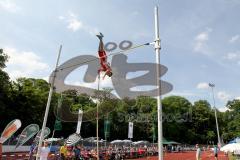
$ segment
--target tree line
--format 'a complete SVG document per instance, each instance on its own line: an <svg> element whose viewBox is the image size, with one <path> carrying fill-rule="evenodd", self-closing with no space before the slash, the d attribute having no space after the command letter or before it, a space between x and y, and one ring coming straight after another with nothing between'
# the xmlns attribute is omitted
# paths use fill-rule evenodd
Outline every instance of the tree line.
<svg viewBox="0 0 240 160"><path fill-rule="evenodd" d="M81 136L85 138L87 137L96 136L96 104L93 98L100 97L99 116L99 128L100 138L104 139L104 123L107 119L110 123L110 135L107 137L109 141L115 139L127 139L128 131L128 121L134 122L133 140L147 140L156 142L157 132L157 102L155 98L144 96L140 96L135 99L123 98L125 99L114 99L109 96L112 90L106 87L103 91L95 92L96 97L91 97L85 94L79 94L74 90L67 90L61 94L57 93L53 94L47 125L52 131L56 119L60 120L62 124L62 130L55 132L56 137L66 137L76 131L76 113L80 108L84 111L82 128L81 129ZM0 51L0 134L8 123L15 118L22 120L22 129L26 126L32 123L38 124L41 127L44 115L50 84L43 79L25 78L19 78L15 81L11 81L8 74L4 69L9 58L1 48ZM166 139L188 144L196 144L194 143L206 144L210 142L217 142L216 125L213 109L207 100L199 100L192 103L184 97L178 96L169 96L162 99L163 115L163 135ZM240 135L240 100L235 99L227 102L226 106L229 110L222 112L217 111L221 139L226 142Z"/></svg>

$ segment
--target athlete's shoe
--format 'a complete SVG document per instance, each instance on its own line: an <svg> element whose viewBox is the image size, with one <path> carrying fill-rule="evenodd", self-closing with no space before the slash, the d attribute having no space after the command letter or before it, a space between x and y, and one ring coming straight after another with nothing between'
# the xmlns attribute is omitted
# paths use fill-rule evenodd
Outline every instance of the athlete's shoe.
<svg viewBox="0 0 240 160"><path fill-rule="evenodd" d="M100 31L96 36L100 39L102 39L104 36Z"/></svg>

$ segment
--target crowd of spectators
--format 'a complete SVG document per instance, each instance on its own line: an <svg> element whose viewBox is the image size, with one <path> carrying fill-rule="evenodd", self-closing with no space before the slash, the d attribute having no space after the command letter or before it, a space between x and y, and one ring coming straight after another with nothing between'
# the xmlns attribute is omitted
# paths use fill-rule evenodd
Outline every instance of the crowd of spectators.
<svg viewBox="0 0 240 160"><path fill-rule="evenodd" d="M111 145L107 147L100 147L99 150L99 159L102 160L113 160L130 159L142 157L152 156L156 156L158 152L157 151L157 147L155 146L111 146ZM74 146L68 146L64 145L56 147L56 145L54 150L50 149L49 150L48 160L93 160L97 159L97 152L96 147L86 147L79 144L78 144ZM46 145L43 146L46 147Z"/></svg>
<svg viewBox="0 0 240 160"><path fill-rule="evenodd" d="M157 147L153 147L141 146L137 147L129 146L125 147L125 146L110 146L106 147L100 147L99 152L99 158L102 160L112 160L116 159L116 160L132 158L136 158L157 155ZM72 159L77 160L85 160L96 159L97 155L97 151L96 148L85 147L78 144L79 145L73 146L67 146L65 145L60 147L59 152L59 154L57 150L55 153L51 153L53 154L55 158L58 157L57 159L61 159L68 160Z"/></svg>
<svg viewBox="0 0 240 160"><path fill-rule="evenodd" d="M142 158L150 156L157 156L158 154L158 149L156 144L154 145L140 145L136 146L132 145L110 145L112 144L105 146L101 146L99 149L99 156L100 160L116 160L127 159ZM49 149L48 160L93 160L97 159L97 153L96 146L85 146L82 144L78 144L74 146L69 146L65 145L48 145ZM164 153L173 152L181 152L195 150L197 149L194 147L189 147L178 145L167 145L162 149L164 149ZM44 147L45 151L46 149L46 145Z"/></svg>

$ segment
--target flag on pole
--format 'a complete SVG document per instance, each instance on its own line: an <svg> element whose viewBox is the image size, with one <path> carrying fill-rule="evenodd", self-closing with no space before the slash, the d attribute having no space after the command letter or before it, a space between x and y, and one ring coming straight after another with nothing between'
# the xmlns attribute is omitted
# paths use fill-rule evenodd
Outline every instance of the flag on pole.
<svg viewBox="0 0 240 160"><path fill-rule="evenodd" d="M36 124L31 124L26 127L24 129L20 135L19 136L18 142L17 143L15 147L16 148L22 145L35 135L39 130L39 126Z"/></svg>
<svg viewBox="0 0 240 160"><path fill-rule="evenodd" d="M105 141L110 135L110 122L107 118L104 122L104 129Z"/></svg>
<svg viewBox="0 0 240 160"><path fill-rule="evenodd" d="M62 129L62 124L60 119L58 118L56 118L54 126L54 130L57 131L61 131ZM61 108L63 100L62 93L61 94L60 98L58 98L57 109L57 113L56 117L58 117L58 113L60 108Z"/></svg>
<svg viewBox="0 0 240 160"><path fill-rule="evenodd" d="M62 129L62 124L60 120L58 120L58 117L55 121L54 128L55 131L61 131Z"/></svg>
<svg viewBox="0 0 240 160"><path fill-rule="evenodd" d="M128 138L132 139L133 137L133 122L129 122L128 133Z"/></svg>
<svg viewBox="0 0 240 160"><path fill-rule="evenodd" d="M81 109L79 109L78 118L77 128L76 133L80 135L81 126L82 122L83 112Z"/></svg>
<svg viewBox="0 0 240 160"><path fill-rule="evenodd" d="M47 137L50 133L51 132L49 128L47 126L44 131L44 134L43 139ZM34 140L35 143L38 143L40 139L40 137L42 130L40 130L37 134Z"/></svg>
<svg viewBox="0 0 240 160"><path fill-rule="evenodd" d="M3 143L15 133L21 126L21 121L18 119L14 119L16 120L11 121L5 128L1 135L0 139L0 143Z"/></svg>
<svg viewBox="0 0 240 160"><path fill-rule="evenodd" d="M153 136L152 134L153 142L156 140L156 131L155 124L153 124L152 128Z"/></svg>

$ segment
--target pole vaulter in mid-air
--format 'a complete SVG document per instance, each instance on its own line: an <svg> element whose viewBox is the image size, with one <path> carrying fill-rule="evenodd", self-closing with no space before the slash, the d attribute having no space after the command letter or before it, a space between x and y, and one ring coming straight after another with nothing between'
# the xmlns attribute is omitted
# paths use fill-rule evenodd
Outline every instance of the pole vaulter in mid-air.
<svg viewBox="0 0 240 160"><path fill-rule="evenodd" d="M105 73L103 77L103 80L107 74L110 78L113 75L112 70L109 63L107 61L107 55L104 49L103 37L104 37L102 33L100 31L100 33L96 35L99 39L100 40L99 43L98 54L100 62L100 66L101 65L98 71L98 74L102 73L100 72L105 72Z"/></svg>

